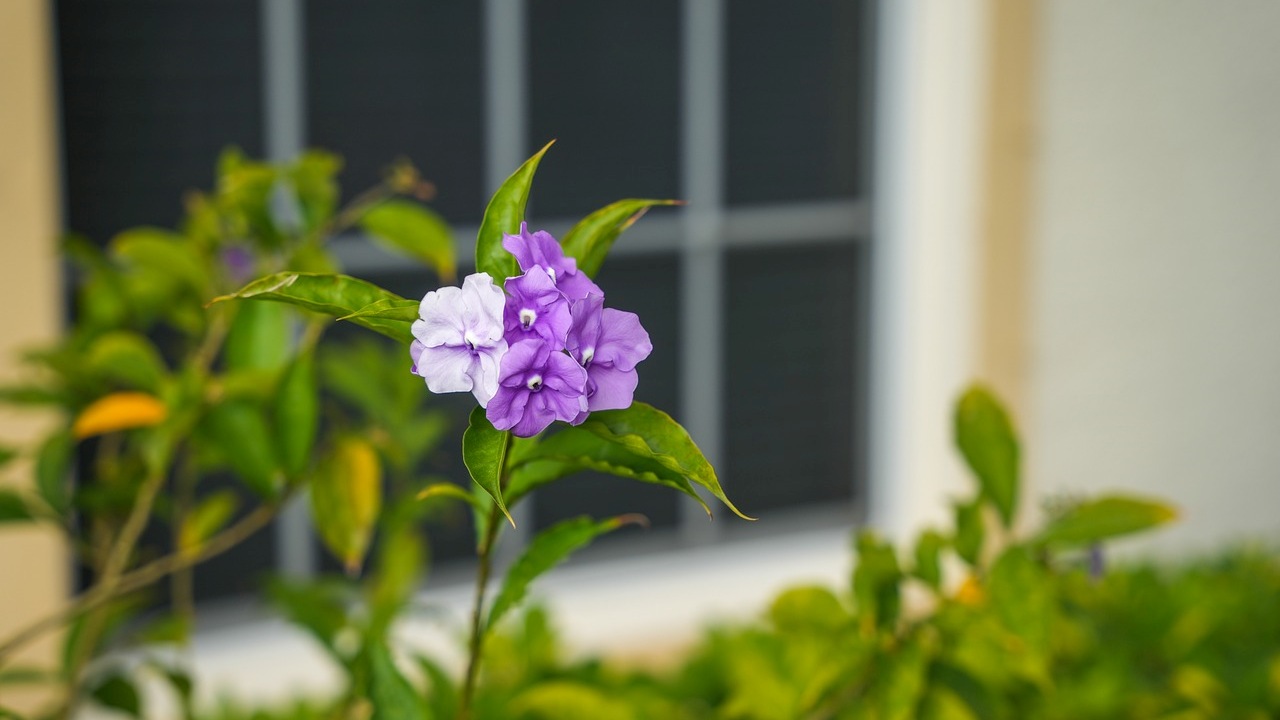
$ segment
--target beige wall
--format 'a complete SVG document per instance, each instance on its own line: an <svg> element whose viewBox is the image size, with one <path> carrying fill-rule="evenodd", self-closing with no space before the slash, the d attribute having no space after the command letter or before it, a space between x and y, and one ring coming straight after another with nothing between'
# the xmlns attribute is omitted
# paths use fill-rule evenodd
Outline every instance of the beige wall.
<svg viewBox="0 0 1280 720"><path fill-rule="evenodd" d="M0 9L0 139L0 309L0 382L14 379L17 368L14 357L19 349L54 337L58 327L57 268L54 239L58 235L49 35L50 10L45 0L3 0ZM66 588L66 556L53 533L42 530L4 528L0 530L0 638L32 619L60 603ZM8 443L33 439L44 419L8 412L0 414L0 441ZM5 471L0 482L31 482L23 466ZM51 656L52 637L28 654L33 660ZM19 706L24 701L0 688L0 703Z"/></svg>
<svg viewBox="0 0 1280 720"><path fill-rule="evenodd" d="M1252 535L1280 539L1280 253L1280 3L1263 0L1047 0L1042 3L1038 47L1038 161L1034 179L1028 334L1029 470L1041 490L1128 488L1171 498L1183 508L1184 522L1158 540L1162 549L1202 548L1224 539Z"/></svg>

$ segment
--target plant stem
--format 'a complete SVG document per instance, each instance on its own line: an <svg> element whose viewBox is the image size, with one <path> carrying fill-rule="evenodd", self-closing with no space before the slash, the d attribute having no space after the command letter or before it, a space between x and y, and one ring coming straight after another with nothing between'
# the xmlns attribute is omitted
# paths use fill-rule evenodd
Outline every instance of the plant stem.
<svg viewBox="0 0 1280 720"><path fill-rule="evenodd" d="M45 633L56 628L77 615L97 608L115 598L143 588L173 573L196 565L223 553L235 546L266 525L275 517L281 506L277 504L260 506L240 520L212 538L193 553L174 553L120 576L110 589L100 582L57 611L37 621L0 643L0 666L4 665L9 655Z"/></svg>
<svg viewBox="0 0 1280 720"><path fill-rule="evenodd" d="M457 720L469 720L481 662L484 636L487 629L484 625L483 614L485 593L492 567L493 551L504 517L495 501L490 508L483 541L477 549L478 563L469 647L468 660ZM502 455L503 468L499 485L500 489L505 489L508 473L506 465L513 437L509 432L505 438Z"/></svg>

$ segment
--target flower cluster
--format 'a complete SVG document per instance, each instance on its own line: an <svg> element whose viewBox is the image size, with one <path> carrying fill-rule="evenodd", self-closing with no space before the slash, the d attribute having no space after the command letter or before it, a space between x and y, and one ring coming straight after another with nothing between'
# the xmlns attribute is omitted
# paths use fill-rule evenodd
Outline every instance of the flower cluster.
<svg viewBox="0 0 1280 720"><path fill-rule="evenodd" d="M544 230L531 233L523 223L519 235L504 235L503 247L514 256L524 274L506 279L503 292L486 272L467 276L461 288L448 287L427 293L420 304L419 319L413 323L412 372L423 377L432 393L472 392L494 427L524 437L535 436L556 420L577 425L592 411L630 407L638 379L635 366L652 352L651 340L635 314L604 307L604 292L564 254L557 240Z"/></svg>

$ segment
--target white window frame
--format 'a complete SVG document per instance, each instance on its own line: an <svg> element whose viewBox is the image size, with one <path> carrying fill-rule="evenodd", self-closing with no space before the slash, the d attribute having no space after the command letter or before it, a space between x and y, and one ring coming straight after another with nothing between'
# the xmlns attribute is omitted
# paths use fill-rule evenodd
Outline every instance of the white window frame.
<svg viewBox="0 0 1280 720"><path fill-rule="evenodd" d="M984 3L979 0L880 0L875 3L876 63L873 203L832 202L727 210L722 206L721 144L725 0L686 0L681 4L686 58L682 81L684 195L691 203L678 217L645 219L618 242L617 252L680 251L686 308L681 337L713 337L721 326L724 248L796 238L832 240L877 238L872 251L869 462L866 521L899 540L924 523L946 524L945 498L963 488L960 467L950 451L949 412L953 396L974 371L979 135L984 93ZM769 523L806 529L711 543L724 523L683 523L681 551L635 555L554 571L539 590L574 649L642 654L688 641L708 618L750 618L782 586L803 581L844 587L851 562L848 526L812 521L812 513L787 521L785 513ZM196 633L192 658L206 699L230 695L254 702L282 701L304 693L333 692L337 672L310 639L280 620L249 619ZM486 181L493 188L524 159L526 95L523 73L525 0L484 0L487 80ZM301 150L305 135L301 0L263 0L268 155L279 160ZM682 387L693 389L681 408L687 426L713 461L721 452L720 352L696 353L700 343L682 342ZM403 639L453 661L471 589L433 579L423 598L439 606L455 625L405 623ZM316 566L305 510L293 510L281 522L279 567L303 576ZM358 240L343 240L338 254L353 272L387 268L377 250Z"/></svg>

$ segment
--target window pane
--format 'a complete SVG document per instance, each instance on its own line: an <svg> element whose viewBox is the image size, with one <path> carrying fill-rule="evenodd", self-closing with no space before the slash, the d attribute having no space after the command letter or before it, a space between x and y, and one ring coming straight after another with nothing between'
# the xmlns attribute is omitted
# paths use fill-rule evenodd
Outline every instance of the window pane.
<svg viewBox="0 0 1280 720"><path fill-rule="evenodd" d="M640 380L635 398L669 412L678 407L678 333L679 293L678 262L674 256L615 256L606 263L597 280L606 293L606 306L637 313L654 346L653 352L638 368ZM537 492L535 500L535 528L540 529L567 518L586 513L598 518L623 513L638 512L647 516L654 527L672 527L678 522L679 497L669 489L596 473L583 473L555 483Z"/></svg>
<svg viewBox="0 0 1280 720"><path fill-rule="evenodd" d="M529 3L530 90L531 122L528 142L535 149L554 137L559 141L540 168L533 196L534 209L539 217L579 216L623 197L676 197L679 191L678 133L679 53L678 3L674 0L653 0L642 3L606 3L595 0L564 0Z"/></svg>
<svg viewBox="0 0 1280 720"><path fill-rule="evenodd" d="M722 470L732 498L748 514L786 506L850 500L854 483L855 410L864 407L863 398L855 398L855 343L862 336L857 279L865 259L861 244L741 250L730 252L727 259L725 455Z"/></svg>
<svg viewBox="0 0 1280 720"><path fill-rule="evenodd" d="M438 189L435 208L454 222L478 221L484 207L482 141L483 137L480 2L422 2L418 0L385 0L355 4L342 0L312 0L306 4L306 23L308 144L338 151L347 160L342 185L348 193L361 191L382 179L382 170L398 157L409 157Z"/></svg>
<svg viewBox="0 0 1280 720"><path fill-rule="evenodd" d="M747 204L853 196L859 189L861 120L863 113L860 100L865 97L863 72L865 11L860 0L820 0L782 5L768 0L736 0L726 3L729 24L728 51L726 193L729 204Z"/></svg>
<svg viewBox="0 0 1280 720"><path fill-rule="evenodd" d="M57 14L68 226L102 243L121 229L141 224L174 225L181 215L183 191L212 185L216 156L231 143L253 155L262 153L259 4L256 0L191 0L180 3L145 2L138 0L59 0Z"/></svg>

